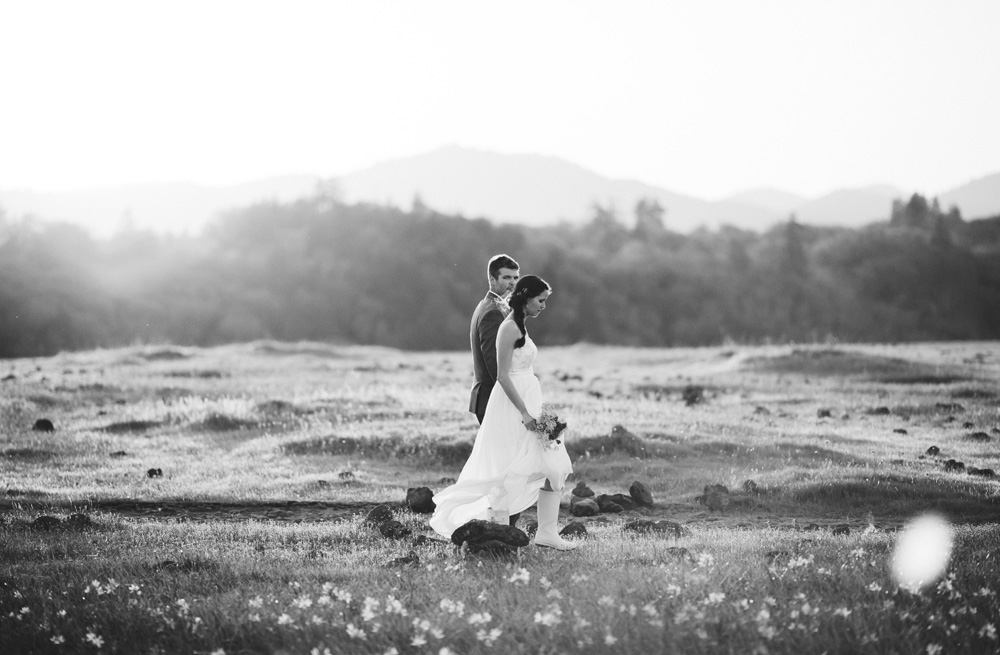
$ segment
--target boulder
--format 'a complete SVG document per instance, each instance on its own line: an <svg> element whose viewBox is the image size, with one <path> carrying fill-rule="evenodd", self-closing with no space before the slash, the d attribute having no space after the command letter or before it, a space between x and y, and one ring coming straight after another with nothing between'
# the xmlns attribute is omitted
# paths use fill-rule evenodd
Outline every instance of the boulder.
<svg viewBox="0 0 1000 655"><path fill-rule="evenodd" d="M639 506L646 507L653 507L653 498L650 491L648 489L644 484L638 481L634 481L629 488L629 492L631 496Z"/></svg>
<svg viewBox="0 0 1000 655"><path fill-rule="evenodd" d="M559 533L561 536L578 537L586 537L588 534L587 528L583 522L576 521L572 521L562 528Z"/></svg>
<svg viewBox="0 0 1000 655"><path fill-rule="evenodd" d="M968 467L967 472L969 475L973 475L981 477L988 477L990 478L995 477L995 473L993 469L988 468L984 468Z"/></svg>
<svg viewBox="0 0 1000 655"><path fill-rule="evenodd" d="M62 523L58 518L52 516L44 515L36 518L30 525L30 527L36 530L49 531L61 527Z"/></svg>
<svg viewBox="0 0 1000 655"><path fill-rule="evenodd" d="M412 533L410 529L397 520L388 520L378 525L378 530L384 537L392 539L401 539L409 537Z"/></svg>
<svg viewBox="0 0 1000 655"><path fill-rule="evenodd" d="M46 418L42 418L37 420L36 420L32 428L34 431L51 432L55 431L55 428L51 420Z"/></svg>
<svg viewBox="0 0 1000 655"><path fill-rule="evenodd" d="M627 512L636 508L636 502L631 495L628 495L620 493L616 493L607 497L610 501L619 505Z"/></svg>
<svg viewBox="0 0 1000 655"><path fill-rule="evenodd" d="M624 531L646 534L662 535L677 538L687 535L689 532L685 527L678 523L667 520L659 520L655 521L645 520L637 520L626 523L623 527Z"/></svg>
<svg viewBox="0 0 1000 655"><path fill-rule="evenodd" d="M970 433L967 438L974 441L981 441L983 442L992 440L991 439L990 435L985 432L981 431Z"/></svg>
<svg viewBox="0 0 1000 655"><path fill-rule="evenodd" d="M148 478L158 478L163 476L162 469L158 468L149 468L146 473Z"/></svg>
<svg viewBox="0 0 1000 655"><path fill-rule="evenodd" d="M587 486L584 481L580 481L572 490L572 495L577 497L584 498L592 497L595 495L594 491Z"/></svg>
<svg viewBox="0 0 1000 655"><path fill-rule="evenodd" d="M832 410L824 408L817 410L817 418L832 418Z"/></svg>
<svg viewBox="0 0 1000 655"><path fill-rule="evenodd" d="M433 513L436 507L433 498L433 493L428 487L420 487L416 488L408 488L406 494L406 503L410 510L417 513L426 514Z"/></svg>
<svg viewBox="0 0 1000 655"><path fill-rule="evenodd" d="M931 456L937 456L940 452L940 448L935 445L931 445L925 452L925 454Z"/></svg>
<svg viewBox="0 0 1000 655"><path fill-rule="evenodd" d="M742 486L745 492L749 494L755 494L759 493L759 488L756 482L751 479L743 481Z"/></svg>
<svg viewBox="0 0 1000 655"><path fill-rule="evenodd" d="M73 529L80 530L96 526L96 523L87 515L79 513L74 513L68 517L63 521L63 525L68 528Z"/></svg>
<svg viewBox="0 0 1000 655"><path fill-rule="evenodd" d="M467 543L470 547L492 541L502 543L514 549L527 546L529 542L528 535L516 527L475 519L468 522L454 531L451 536L451 542L459 547Z"/></svg>
<svg viewBox="0 0 1000 655"><path fill-rule="evenodd" d="M908 430L901 428L897 428L892 431L895 433L904 435L908 434Z"/></svg>
<svg viewBox="0 0 1000 655"><path fill-rule="evenodd" d="M377 526L385 522L393 519L393 515L392 511L388 505L381 504L369 511L365 519L365 523L371 526Z"/></svg>
<svg viewBox="0 0 1000 655"><path fill-rule="evenodd" d="M954 459L950 459L945 462L945 471L964 471L965 467L964 463L960 461Z"/></svg>
<svg viewBox="0 0 1000 655"><path fill-rule="evenodd" d="M704 388L697 385L687 385L682 392L682 398L686 406L691 406L703 402L704 398Z"/></svg>
<svg viewBox="0 0 1000 655"><path fill-rule="evenodd" d="M600 513L601 509L597 501L591 498L586 498L578 499L574 498L571 502L570 507L570 513L576 517L580 517L595 516Z"/></svg>
<svg viewBox="0 0 1000 655"><path fill-rule="evenodd" d="M850 534L850 527L846 524L842 524L834 527L832 533L837 536L846 536Z"/></svg>

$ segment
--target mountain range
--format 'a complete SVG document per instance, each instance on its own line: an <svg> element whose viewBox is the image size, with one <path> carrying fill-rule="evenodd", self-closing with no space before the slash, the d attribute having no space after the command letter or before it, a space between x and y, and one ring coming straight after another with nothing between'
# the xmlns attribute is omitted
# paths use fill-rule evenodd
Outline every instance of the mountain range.
<svg viewBox="0 0 1000 655"><path fill-rule="evenodd" d="M776 189L754 189L716 201L700 199L634 180L611 179L555 157L527 154L503 154L449 145L421 155L393 160L325 181L314 175L282 176L229 187L210 187L187 183L136 185L64 192L0 191L0 207L11 217L30 215L43 219L78 223L97 236L106 237L126 226L172 232L196 232L214 216L226 210L263 201L287 202L312 195L322 187L348 202L370 202L410 209L416 199L438 212L536 226L565 221L578 224L593 217L595 204L614 211L623 223L631 223L634 205L641 199L656 200L665 209L664 220L669 229L682 232L725 224L760 231L794 215L800 223L852 227L890 218L893 199L906 200L913 192L885 185L837 190L817 198L805 198ZM941 208L958 207L965 219L1000 215L1000 173L992 174L939 195Z"/></svg>

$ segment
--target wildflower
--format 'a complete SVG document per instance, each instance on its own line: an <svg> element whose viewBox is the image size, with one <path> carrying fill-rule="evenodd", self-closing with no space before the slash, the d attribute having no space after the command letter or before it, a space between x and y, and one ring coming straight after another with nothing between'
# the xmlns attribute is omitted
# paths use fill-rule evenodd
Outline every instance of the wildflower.
<svg viewBox="0 0 1000 655"><path fill-rule="evenodd" d="M222 648L218 648L218 649L211 651L212 652L208 655L226 655L225 650Z"/></svg>
<svg viewBox="0 0 1000 655"><path fill-rule="evenodd" d="M725 599L725 594L720 592L711 592L708 597L708 604L718 605L722 603Z"/></svg>
<svg viewBox="0 0 1000 655"><path fill-rule="evenodd" d="M407 616L408 612L403 606L401 602L393 596L391 595L387 597L386 604L386 612L392 614L397 614L401 616Z"/></svg>
<svg viewBox="0 0 1000 655"><path fill-rule="evenodd" d="M873 582L868 586L868 590L874 592L878 592L882 590L882 586L878 583L877 582Z"/></svg>
<svg viewBox="0 0 1000 655"><path fill-rule="evenodd" d="M563 597L562 593L556 589L550 589L546 596L549 598L558 599L562 599Z"/></svg>
<svg viewBox="0 0 1000 655"><path fill-rule="evenodd" d="M414 636L414 637L411 641L411 645L417 647L425 645L428 642L423 634L419 634Z"/></svg>
<svg viewBox="0 0 1000 655"><path fill-rule="evenodd" d="M328 595L322 595L317 599L316 604L320 606L327 606L332 604L332 598Z"/></svg>
<svg viewBox="0 0 1000 655"><path fill-rule="evenodd" d="M363 640L366 639L366 634L364 630L355 627L352 622L346 625L346 630L349 637Z"/></svg>
<svg viewBox="0 0 1000 655"><path fill-rule="evenodd" d="M703 640L707 640L708 638L708 634L703 628L699 627L695 629L695 633L699 638Z"/></svg>
<svg viewBox="0 0 1000 655"><path fill-rule="evenodd" d="M176 600L176 604L179 608L180 614L186 614L189 612L190 608L189 604L184 598Z"/></svg>
<svg viewBox="0 0 1000 655"><path fill-rule="evenodd" d="M711 554L707 553L701 553L698 557L697 566L700 568L706 568L711 567L714 563L714 558Z"/></svg>
<svg viewBox="0 0 1000 655"><path fill-rule="evenodd" d="M65 637L61 636L63 635L54 635L49 639L52 643L57 645L65 643Z"/></svg>
<svg viewBox="0 0 1000 655"><path fill-rule="evenodd" d="M258 608L262 607L263 603L262 597L258 595L254 598L248 601L248 605L252 608Z"/></svg>
<svg viewBox="0 0 1000 655"><path fill-rule="evenodd" d="M439 640L444 638L444 633L442 629L438 628L433 628L428 632L435 638Z"/></svg>
<svg viewBox="0 0 1000 655"><path fill-rule="evenodd" d="M314 648L310 651L310 655L332 655L331 651L327 648L323 648L325 649L321 652L318 648Z"/></svg>
<svg viewBox="0 0 1000 655"><path fill-rule="evenodd" d="M658 612L653 602L650 602L643 606L642 610L647 616L654 617L658 616Z"/></svg>
<svg viewBox="0 0 1000 655"><path fill-rule="evenodd" d="M88 632L84 640L91 643L98 648L102 647L104 642L102 637L98 636L93 632Z"/></svg>
<svg viewBox="0 0 1000 655"><path fill-rule="evenodd" d="M352 594L346 591L335 590L334 595L339 601L349 604L352 600Z"/></svg>
<svg viewBox="0 0 1000 655"><path fill-rule="evenodd" d="M288 614L284 613L278 617L278 625L288 625L294 623L294 621Z"/></svg>
<svg viewBox="0 0 1000 655"><path fill-rule="evenodd" d="M672 595L679 595L682 590L678 585L672 583L667 585L665 589L666 592Z"/></svg>
<svg viewBox="0 0 1000 655"><path fill-rule="evenodd" d="M363 603L363 606L361 614L364 621L371 621L376 617L375 610L379 609L380 603L378 600L368 597L366 597Z"/></svg>
<svg viewBox="0 0 1000 655"><path fill-rule="evenodd" d="M846 618L850 616L853 611L845 607L842 607L834 610L833 614L836 616L840 616Z"/></svg>
<svg viewBox="0 0 1000 655"><path fill-rule="evenodd" d="M439 604L440 609L448 613L457 615L461 618L464 614L464 603L460 601L456 602L449 599L442 599Z"/></svg>
<svg viewBox="0 0 1000 655"><path fill-rule="evenodd" d="M30 613L30 608L26 606L22 607L19 613L21 616L26 615Z"/></svg>
<svg viewBox="0 0 1000 655"><path fill-rule="evenodd" d="M604 641L605 645L611 646L618 642L618 638L614 637L612 633L608 632L605 636Z"/></svg>
<svg viewBox="0 0 1000 655"><path fill-rule="evenodd" d="M939 644L928 644L926 651L927 655L939 655L943 651L943 647Z"/></svg>
<svg viewBox="0 0 1000 655"><path fill-rule="evenodd" d="M562 611L558 605L554 604L549 607L548 611L544 613L538 612L535 613L534 618L535 623L539 623L547 627L551 627L560 623Z"/></svg>
<svg viewBox="0 0 1000 655"><path fill-rule="evenodd" d="M321 625L325 623L325 620L321 617L317 615L313 615L310 620L310 622L314 625Z"/></svg>
<svg viewBox="0 0 1000 655"><path fill-rule="evenodd" d="M252 622L260 622L261 618L259 613L253 613L248 616L248 619Z"/></svg>
<svg viewBox="0 0 1000 655"><path fill-rule="evenodd" d="M601 606L610 608L615 603L612 597L608 595L604 595L598 599L597 603Z"/></svg>
<svg viewBox="0 0 1000 655"><path fill-rule="evenodd" d="M995 641L997 640L997 631L995 625L990 622L982 627L979 632L979 636L988 638L989 639Z"/></svg>
<svg viewBox="0 0 1000 655"><path fill-rule="evenodd" d="M446 647L442 647L439 651L438 655L455 655L455 653L448 648Z"/></svg>
<svg viewBox="0 0 1000 655"><path fill-rule="evenodd" d="M589 580L589 576L582 574L574 574L570 577L572 582L577 583L583 582Z"/></svg>
<svg viewBox="0 0 1000 655"><path fill-rule="evenodd" d="M490 622L492 618L488 611L483 613L476 613L472 615L468 618L469 625L479 625L486 624Z"/></svg>
<svg viewBox="0 0 1000 655"><path fill-rule="evenodd" d="M57 612L57 615L61 617L65 617L67 615L67 611L64 609Z"/></svg>
<svg viewBox="0 0 1000 655"><path fill-rule="evenodd" d="M527 569L521 568L516 572L509 578L509 582L522 582L526 584L530 581L530 574Z"/></svg>
<svg viewBox="0 0 1000 655"><path fill-rule="evenodd" d="M385 651L383 655L399 655L399 651L394 647L391 647Z"/></svg>
<svg viewBox="0 0 1000 655"><path fill-rule="evenodd" d="M476 637L478 641L483 642L485 646L492 647L496 640L501 636L502 632L500 629L494 628L487 633L485 629L481 629L477 632Z"/></svg>
<svg viewBox="0 0 1000 655"><path fill-rule="evenodd" d="M128 587L129 592L134 594L141 595L141 587L135 584L130 584Z"/></svg>

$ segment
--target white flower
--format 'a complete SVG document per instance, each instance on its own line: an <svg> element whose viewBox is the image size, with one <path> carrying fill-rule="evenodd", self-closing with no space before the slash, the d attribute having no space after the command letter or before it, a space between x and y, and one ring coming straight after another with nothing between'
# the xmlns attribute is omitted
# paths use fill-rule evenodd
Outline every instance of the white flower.
<svg viewBox="0 0 1000 655"><path fill-rule="evenodd" d="M88 632L84 640L91 643L98 648L102 647L104 642L102 637L98 636L93 632Z"/></svg>
<svg viewBox="0 0 1000 655"><path fill-rule="evenodd" d="M486 624L490 622L492 618L489 612L485 612L483 613L476 613L471 615L468 619L468 623L471 625L479 625Z"/></svg>
<svg viewBox="0 0 1000 655"><path fill-rule="evenodd" d="M218 648L218 649L211 651L210 655L226 655L225 650L222 648Z"/></svg>
<svg viewBox="0 0 1000 655"><path fill-rule="evenodd" d="M608 595L604 595L599 598L597 602L599 606L611 608L614 604L614 599Z"/></svg>
<svg viewBox="0 0 1000 655"><path fill-rule="evenodd" d="M725 599L726 596L725 593L717 592L711 592L708 597L708 603L717 605L722 603Z"/></svg>
<svg viewBox="0 0 1000 655"><path fill-rule="evenodd" d="M427 642L425 635L419 634L414 636L414 637L411 641L411 645L418 647L426 644Z"/></svg>
<svg viewBox="0 0 1000 655"><path fill-rule="evenodd" d="M840 616L846 618L850 616L853 611L845 607L842 607L834 610L833 614L836 616Z"/></svg>
<svg viewBox="0 0 1000 655"><path fill-rule="evenodd" d="M509 582L521 582L527 584L530 580L530 574L528 570L524 568L522 568L517 571L509 578Z"/></svg>
<svg viewBox="0 0 1000 655"><path fill-rule="evenodd" d="M927 655L939 655L943 651L943 647L938 644L927 644L926 651Z"/></svg>
<svg viewBox="0 0 1000 655"><path fill-rule="evenodd" d="M292 624L294 621L288 614L284 613L279 616L277 621L279 625L285 625Z"/></svg>
<svg viewBox="0 0 1000 655"><path fill-rule="evenodd" d="M253 608L258 608L262 607L263 603L262 597L258 595L254 598L248 601L248 605Z"/></svg>
<svg viewBox="0 0 1000 655"><path fill-rule="evenodd" d="M611 646L617 643L618 639L609 632L605 635L604 641L605 645Z"/></svg>
<svg viewBox="0 0 1000 655"><path fill-rule="evenodd" d="M364 630L355 627L352 623L347 623L346 628L347 633L351 638L355 638L363 640L366 639L366 634Z"/></svg>
<svg viewBox="0 0 1000 655"><path fill-rule="evenodd" d="M50 641L54 644L61 644L65 643L65 638L61 635L53 635L50 639Z"/></svg>
<svg viewBox="0 0 1000 655"><path fill-rule="evenodd" d="M994 624L988 623L981 628L979 632L979 636L985 637L996 642L997 638L997 630Z"/></svg>

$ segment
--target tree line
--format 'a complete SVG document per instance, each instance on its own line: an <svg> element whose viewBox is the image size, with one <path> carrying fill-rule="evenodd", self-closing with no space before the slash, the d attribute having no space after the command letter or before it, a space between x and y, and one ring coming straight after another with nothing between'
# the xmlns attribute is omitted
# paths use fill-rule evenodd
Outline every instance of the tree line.
<svg viewBox="0 0 1000 655"><path fill-rule="evenodd" d="M877 342L1000 339L1000 217L967 221L918 195L893 205L890 220L858 229L805 226L791 219L761 233L729 227L679 234L666 228L666 212L653 201L640 201L627 224L613 209L596 206L590 222L532 228L438 213L417 200L410 211L364 203L348 205L321 194L292 204L263 203L223 214L196 236L170 236L128 229L107 240L96 240L76 226L0 216L0 357L46 356L62 351L147 343L205 346L254 339L314 340L426 350L467 348L470 313L487 288L485 265L491 255L505 251L520 262L523 273L538 273L555 289L544 318L530 325L534 335L547 344L591 343L642 346L693 346L740 342L839 340Z"/></svg>

